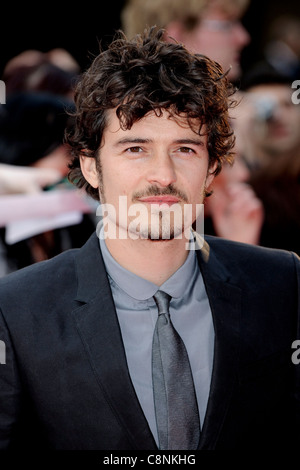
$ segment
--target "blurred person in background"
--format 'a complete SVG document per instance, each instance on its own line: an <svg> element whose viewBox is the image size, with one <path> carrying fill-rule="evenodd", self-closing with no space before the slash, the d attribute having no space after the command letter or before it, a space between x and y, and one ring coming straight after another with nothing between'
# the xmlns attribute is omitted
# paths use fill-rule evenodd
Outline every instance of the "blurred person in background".
<svg viewBox="0 0 300 470"><path fill-rule="evenodd" d="M68 173L68 153L66 147L63 143L64 133L66 127L71 120L68 113L73 109L73 105L72 101L62 97L53 95L49 93L39 93L35 92L26 92L14 93L7 97L7 102L0 116L0 162L9 165L55 168L59 173L61 178ZM48 159L48 164L44 165L45 159Z"/></svg>
<svg viewBox="0 0 300 470"><path fill-rule="evenodd" d="M73 56L65 49L61 48L54 48L46 52L34 49L29 49L22 52L11 58L6 64L1 78L5 84L5 88L6 96L9 97L9 107L13 106L14 99L17 103L25 103L25 95L20 95L20 93L29 93L28 98L28 103L31 99L34 92L40 92L51 93L58 97L62 96L72 100L73 98L73 88L80 71L80 66ZM17 167L13 164L6 164L0 163L0 194L33 193L40 191L45 186L53 184L61 178L61 173L57 169L49 168L35 168L31 165L30 168L24 160L24 166L19 162ZM7 118L13 122L13 116L9 118L5 104L0 106L0 115L1 125L8 126ZM5 130L9 132L8 140L13 144L13 138L8 129ZM25 121L25 128L27 133L29 123ZM10 96L16 93L16 99ZM6 116L1 120L1 114ZM0 133L3 137L4 130ZM5 160L6 156L1 155ZM15 142L16 147L19 144Z"/></svg>
<svg viewBox="0 0 300 470"><path fill-rule="evenodd" d="M249 183L263 204L265 216L260 237L259 244L265 246L286 249L300 253L300 112L300 104L294 104L292 98L294 91L289 77L278 73L267 63L260 62L253 67L244 78L244 95L241 105L242 111L236 121L237 138L240 142L244 157L251 172Z"/></svg>
<svg viewBox="0 0 300 470"><path fill-rule="evenodd" d="M45 91L73 98L73 88L80 72L80 67L76 60L64 49L58 47L47 52L42 52L38 50L26 50L17 55L7 62L2 75L2 79L6 86L6 91L7 95L15 92L26 91Z"/></svg>
<svg viewBox="0 0 300 470"><path fill-rule="evenodd" d="M28 66L37 65L41 63L52 63L59 67L63 70L75 73L80 73L80 65L76 60L66 49L62 48L53 48L47 52L43 52L39 50L35 49L27 49L14 56L6 63L4 71L4 75L10 75L12 72L14 70L21 66Z"/></svg>
<svg viewBox="0 0 300 470"><path fill-rule="evenodd" d="M80 72L79 64L68 51L62 48L54 48L46 52L33 49L23 51L7 62L3 72L2 78L6 86L6 104L1 106L0 121L0 194L36 193L50 186L52 189L69 188L67 179L69 156L68 148L64 143L64 133L71 120L68 114L73 108L73 89ZM43 232L14 243L7 243L7 227L0 228L0 276L28 265L51 257L69 248L82 245L95 228L95 223L89 214L83 213L81 222L74 225L68 225Z"/></svg>
<svg viewBox="0 0 300 470"><path fill-rule="evenodd" d="M266 38L263 53L265 61L278 72L290 78L291 81L300 78L300 18L294 15L289 14L285 14L274 18L267 29Z"/></svg>
<svg viewBox="0 0 300 470"><path fill-rule="evenodd" d="M263 205L253 189L249 184L250 172L242 156L236 150L234 164L225 163L222 172L216 176L211 186L211 194L205 201L205 213L204 232L209 235L213 235L232 240L252 244L259 244L260 237L264 216L264 210Z"/></svg>
<svg viewBox="0 0 300 470"><path fill-rule="evenodd" d="M250 0L128 0L121 13L122 28L128 37L143 32L146 26L155 25L166 30L165 39L170 37L183 44L193 52L204 54L221 64L225 72L229 69L228 77L233 81L238 80L241 74L240 60L242 50L250 43L250 36L242 24L241 19L249 5Z"/></svg>
<svg viewBox="0 0 300 470"><path fill-rule="evenodd" d="M0 116L0 163L8 168L15 168L15 186L18 187L18 178L22 179L24 168L33 169L42 173L50 170L56 174L56 182L62 180L61 188L68 186L67 178L69 158L68 146L64 142L64 135L65 131L71 123L72 119L69 114L73 108L73 102L67 98L49 93L28 91L9 95L3 111ZM0 262L2 266L2 275L36 262L47 259L71 247L81 246L95 229L94 221L88 215L84 215L81 223L74 225L41 233L28 239L12 244L7 244L5 240L5 227L0 230L2 245L2 256ZM45 179L44 186L49 183ZM24 187L21 181L19 186Z"/></svg>

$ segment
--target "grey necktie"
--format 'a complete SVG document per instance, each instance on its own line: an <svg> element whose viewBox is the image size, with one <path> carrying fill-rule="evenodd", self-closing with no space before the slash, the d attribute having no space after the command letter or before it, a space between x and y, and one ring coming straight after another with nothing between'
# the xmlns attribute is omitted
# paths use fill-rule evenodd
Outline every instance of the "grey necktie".
<svg viewBox="0 0 300 470"><path fill-rule="evenodd" d="M200 435L200 423L197 403L189 360L185 346L182 340L172 324L169 313L169 305L171 297L163 291L159 291L153 296L158 308L158 317L153 337L152 356L152 370L154 401L159 442L159 449L164 450L192 450L197 449Z"/></svg>

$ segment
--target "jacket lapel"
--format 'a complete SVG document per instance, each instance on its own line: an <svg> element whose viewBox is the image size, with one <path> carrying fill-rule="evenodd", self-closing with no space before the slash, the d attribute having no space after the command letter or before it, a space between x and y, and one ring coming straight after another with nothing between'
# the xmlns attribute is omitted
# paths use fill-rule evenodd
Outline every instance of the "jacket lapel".
<svg viewBox="0 0 300 470"><path fill-rule="evenodd" d="M98 237L94 234L84 247L78 251L76 258L78 281L78 288L77 301L80 305L72 312L78 331L86 350L99 387L106 397L108 404L113 410L124 427L124 431L132 443L132 447L138 449L156 449L156 445L135 393L128 370L120 329L110 288L100 250Z"/></svg>
<svg viewBox="0 0 300 470"><path fill-rule="evenodd" d="M199 449L213 449L215 445L222 427L230 401L231 396L235 384L238 359L238 350L240 330L241 300L241 289L234 285L230 284L230 277L227 271L217 258L205 241L203 248L197 251L200 269L203 277L212 313L215 335L214 357L210 391L206 414L202 429L199 447Z"/></svg>

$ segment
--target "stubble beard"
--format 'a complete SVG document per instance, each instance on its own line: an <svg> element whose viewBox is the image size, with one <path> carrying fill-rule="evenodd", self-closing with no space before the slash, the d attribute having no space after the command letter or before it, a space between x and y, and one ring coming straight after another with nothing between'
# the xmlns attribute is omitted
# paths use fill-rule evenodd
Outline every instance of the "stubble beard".
<svg viewBox="0 0 300 470"><path fill-rule="evenodd" d="M176 217L174 213L171 212L171 218L166 220L166 215L161 209L152 214L148 210L148 219L145 224L141 224L138 232L139 236L138 238L155 242L173 240L180 237L185 234L187 227L186 221L184 217L184 205L187 204L187 198L184 194L177 190L175 190L170 186L169 188L162 191L155 187L151 187L145 192L149 195L162 194L171 194L179 196L184 202L182 205L177 203L176 205L181 208L181 222L177 221L175 222ZM98 157L96 167L98 172L99 196L101 204L107 204L105 193L102 170L100 162ZM201 201L204 202L206 195L206 188L204 188ZM188 224L189 230L192 226L194 220L190 220ZM136 200L142 195L136 193L133 199ZM117 228L121 228L117 220L115 221ZM153 215L154 217L154 223L151 223ZM130 228L125 227L130 233ZM136 230L133 234L137 234ZM173 222L167 223L173 220Z"/></svg>

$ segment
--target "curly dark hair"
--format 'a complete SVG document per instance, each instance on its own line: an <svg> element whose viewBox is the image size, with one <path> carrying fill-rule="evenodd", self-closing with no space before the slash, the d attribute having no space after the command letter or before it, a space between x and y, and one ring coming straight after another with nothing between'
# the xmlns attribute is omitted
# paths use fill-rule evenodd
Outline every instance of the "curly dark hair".
<svg viewBox="0 0 300 470"><path fill-rule="evenodd" d="M229 99L235 91L219 64L202 55L190 53L182 44L162 41L164 30L153 27L145 31L143 35L137 35L131 40L127 40L123 32L119 31L111 44L94 59L90 67L82 75L76 86L74 99L76 107L74 128L66 135L66 141L70 146L73 159L69 166L69 179L78 187L84 187L89 195L98 200L98 190L89 185L81 173L80 164L80 155L97 159L106 122L106 111L115 107L122 129L128 129L138 120L153 110L159 117L165 109L174 117L184 113L190 122L191 127L196 118L200 127L196 130L200 135L202 124L207 125L209 161L210 167L217 163L216 175L221 169L223 161L232 162L234 138L230 123L228 112L234 101ZM99 170L101 165L97 160Z"/></svg>

